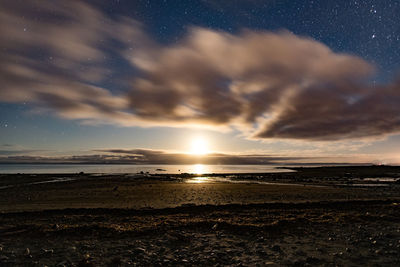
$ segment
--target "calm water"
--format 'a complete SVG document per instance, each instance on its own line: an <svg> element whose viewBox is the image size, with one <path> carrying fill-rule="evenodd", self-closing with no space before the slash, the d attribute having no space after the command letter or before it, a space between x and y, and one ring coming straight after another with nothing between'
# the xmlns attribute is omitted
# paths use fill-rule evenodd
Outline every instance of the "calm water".
<svg viewBox="0 0 400 267"><path fill-rule="evenodd" d="M105 164L91 165L61 164L0 164L0 173L76 173L80 172L91 173L138 173L142 171L152 173L167 173L171 174L186 173L194 173L198 174L209 173L262 173L285 172L290 170L277 169L278 166L274 165L208 165L199 164L191 165L109 165Z"/></svg>

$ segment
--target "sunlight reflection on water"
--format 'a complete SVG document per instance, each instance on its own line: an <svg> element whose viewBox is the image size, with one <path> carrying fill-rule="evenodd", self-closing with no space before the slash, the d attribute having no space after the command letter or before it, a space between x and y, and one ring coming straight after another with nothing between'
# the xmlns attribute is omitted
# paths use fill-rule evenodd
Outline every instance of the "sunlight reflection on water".
<svg viewBox="0 0 400 267"><path fill-rule="evenodd" d="M205 165L201 164L195 164L193 167L193 173L196 174L203 174L207 171Z"/></svg>
<svg viewBox="0 0 400 267"><path fill-rule="evenodd" d="M187 183L205 183L210 182L212 181L208 178L210 177L195 177L190 179L189 180L188 178Z"/></svg>
<svg viewBox="0 0 400 267"><path fill-rule="evenodd" d="M208 171L205 165L201 164L196 164L194 165L193 166L192 173L194 174L201 175L207 172ZM188 183L203 183L210 182L212 181L208 178L210 177L195 177L186 181Z"/></svg>

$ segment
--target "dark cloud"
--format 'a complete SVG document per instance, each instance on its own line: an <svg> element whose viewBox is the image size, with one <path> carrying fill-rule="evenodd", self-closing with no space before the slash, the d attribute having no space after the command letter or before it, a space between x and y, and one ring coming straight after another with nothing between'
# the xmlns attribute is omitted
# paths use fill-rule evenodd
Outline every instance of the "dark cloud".
<svg viewBox="0 0 400 267"><path fill-rule="evenodd" d="M14 147L14 145L10 144L3 144L0 146L9 148L11 147Z"/></svg>
<svg viewBox="0 0 400 267"><path fill-rule="evenodd" d="M136 162L143 164L193 164L197 163L208 164L266 164L302 159L298 157L284 157L267 155L247 154L243 154L237 155L233 154L215 153L200 156L192 154L167 152L159 150L137 149L130 150L120 149L107 149L105 150L96 150L99 152L110 153L120 155L128 155L136 157Z"/></svg>
<svg viewBox="0 0 400 267"><path fill-rule="evenodd" d="M52 157L5 154L9 156L0 157L0 163L68 163L91 164L177 164L275 164L287 162L292 162L300 160L308 160L312 158L300 157L273 156L271 155L257 155L251 154L247 155L241 154L242 155L215 153L201 156L182 153L173 153L160 150L138 149L127 150L121 149L104 149L93 151L98 154L72 156Z"/></svg>
<svg viewBox="0 0 400 267"><path fill-rule="evenodd" d="M336 90L316 88L311 88L305 92L300 93L289 103L291 108L285 107L283 111L270 121L257 133L257 137L262 138L291 138L315 140L337 140L349 138L359 138L371 136L377 136L385 134L395 133L400 131L400 118L397 114L400 112L398 104L400 100L400 86L396 85L390 85L385 87L363 88L357 93L351 94L339 94ZM356 84L352 89L357 88Z"/></svg>
<svg viewBox="0 0 400 267"><path fill-rule="evenodd" d="M58 115L65 118L81 120L86 123L112 123L128 126L178 126L201 125L205 127L234 127L243 131L250 137L263 139L268 138L314 140L337 140L394 134L400 131L399 113L400 87L397 82L384 86L376 86L370 83L374 70L373 66L359 57L334 52L320 42L286 32L274 32L244 30L236 35L193 26L184 37L176 43L167 45L158 44L147 35L140 23L125 17L111 18L93 6L81 1L58 2L52 1L32 1L19 5L13 1L2 1L0 13L0 82L0 100L10 102L28 102L55 110ZM104 78L116 72L108 67L106 59L111 56L126 62L135 75L121 82L130 86L124 91L117 92L99 86Z"/></svg>
<svg viewBox="0 0 400 267"><path fill-rule="evenodd" d="M25 149L23 150L0 150L0 154L1 156L18 155L22 155L26 154L37 153L42 152L47 150L33 150ZM9 146L12 147L12 145Z"/></svg>

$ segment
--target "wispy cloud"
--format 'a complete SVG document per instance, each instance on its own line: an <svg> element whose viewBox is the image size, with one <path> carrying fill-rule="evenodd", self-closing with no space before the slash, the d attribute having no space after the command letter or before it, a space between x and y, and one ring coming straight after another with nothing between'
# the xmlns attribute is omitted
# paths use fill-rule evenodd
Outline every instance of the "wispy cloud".
<svg viewBox="0 0 400 267"><path fill-rule="evenodd" d="M374 66L359 57L334 52L318 41L286 32L273 32L244 30L236 34L196 27L191 27L183 38L175 44L163 45L153 40L145 31L145 27L138 22L125 17L111 18L95 7L80 1L30 1L22 5L9 1L3 1L0 16L1 43L0 58L0 100L8 102L29 102L37 106L51 109L63 118L80 120L85 123L112 123L128 126L169 126L234 127L243 131L249 138L268 139L337 140L394 134L400 132L400 84L396 82L383 86L376 86L369 82L374 74ZM117 92L100 86L104 78L117 71L109 68L107 60L111 55L125 61L135 75L120 82L129 85L126 90ZM36 19L40 14L41 20Z"/></svg>

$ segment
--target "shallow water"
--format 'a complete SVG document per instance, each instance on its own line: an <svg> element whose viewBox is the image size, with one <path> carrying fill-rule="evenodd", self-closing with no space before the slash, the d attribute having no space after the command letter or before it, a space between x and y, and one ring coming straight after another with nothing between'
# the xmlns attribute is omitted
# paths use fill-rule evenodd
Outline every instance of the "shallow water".
<svg viewBox="0 0 400 267"><path fill-rule="evenodd" d="M197 177L189 178L184 182L189 183L199 184L208 183L231 183L242 184L242 183L247 184L251 184L272 185L278 185L291 186L296 185L301 186L305 186L304 184L292 183L293 182L289 183L269 182L256 180L251 179L243 180L232 179L232 177L221 177L215 176L211 177L207 176L201 176ZM325 187L327 186L319 185L309 185L307 186L320 187Z"/></svg>
<svg viewBox="0 0 400 267"><path fill-rule="evenodd" d="M161 173L175 174L184 173L193 173L197 174L214 173L267 173L288 172L292 171L285 169L279 169L277 165L205 165L201 164L187 165L126 165L96 164L92 165L74 164L0 164L0 173L77 173L81 172L90 173L104 173L108 174L115 173L134 173L147 172L152 174Z"/></svg>

